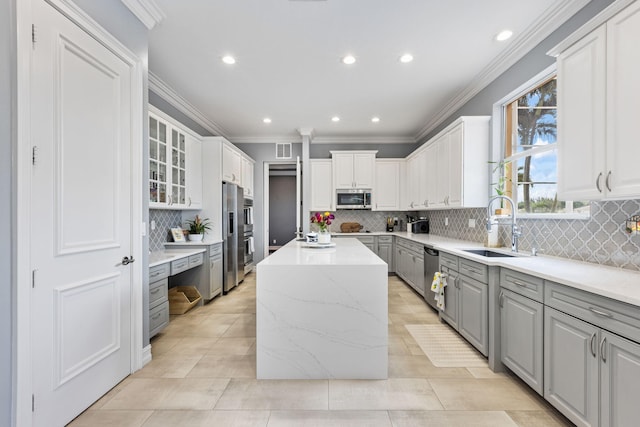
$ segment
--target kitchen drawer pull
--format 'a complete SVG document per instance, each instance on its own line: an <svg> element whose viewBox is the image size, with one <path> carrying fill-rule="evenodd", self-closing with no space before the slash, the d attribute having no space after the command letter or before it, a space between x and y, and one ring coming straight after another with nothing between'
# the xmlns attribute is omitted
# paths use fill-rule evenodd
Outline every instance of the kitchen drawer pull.
<svg viewBox="0 0 640 427"><path fill-rule="evenodd" d="M161 271L156 271L152 273L151 276L153 278L160 275L161 273Z"/></svg>
<svg viewBox="0 0 640 427"><path fill-rule="evenodd" d="M599 192L602 193L602 190L600 184L601 179L603 174L600 172L596 179L596 187Z"/></svg>
<svg viewBox="0 0 640 427"><path fill-rule="evenodd" d="M162 314L162 312L159 312L150 318L153 320L154 320L161 316Z"/></svg>
<svg viewBox="0 0 640 427"><path fill-rule="evenodd" d="M601 316L609 318L612 318L613 316L612 314L599 310L593 307L589 307L589 310L595 314Z"/></svg>
<svg viewBox="0 0 640 427"><path fill-rule="evenodd" d="M525 289L527 285L518 281L515 281L514 279L513 283L518 286L523 287L525 287Z"/></svg>
<svg viewBox="0 0 640 427"><path fill-rule="evenodd" d="M606 345L605 347L606 341L606 337L603 337L602 341L601 339L600 348L601 358L604 363L608 362L607 361L606 354Z"/></svg>
<svg viewBox="0 0 640 427"><path fill-rule="evenodd" d="M158 287L153 289L150 291L151 294L155 294L159 292L161 289L162 288Z"/></svg>
<svg viewBox="0 0 640 427"><path fill-rule="evenodd" d="M504 294L501 290L499 297L499 307L502 308L503 308Z"/></svg>
<svg viewBox="0 0 640 427"><path fill-rule="evenodd" d="M480 272L476 269L468 267L465 267L465 269L473 273L477 273L476 274Z"/></svg>
<svg viewBox="0 0 640 427"><path fill-rule="evenodd" d="M595 343L596 333L593 333L591 337L590 343L590 347L591 351L593 357L596 357L596 348L594 347Z"/></svg>

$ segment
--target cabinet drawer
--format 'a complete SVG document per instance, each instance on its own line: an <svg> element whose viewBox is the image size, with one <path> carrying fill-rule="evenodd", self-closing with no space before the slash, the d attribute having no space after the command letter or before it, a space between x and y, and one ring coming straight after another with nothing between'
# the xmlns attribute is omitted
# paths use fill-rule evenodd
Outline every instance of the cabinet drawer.
<svg viewBox="0 0 640 427"><path fill-rule="evenodd" d="M459 268L458 270L460 274L465 276L470 277L483 283L488 283L488 270L487 266L481 263L463 258L459 258Z"/></svg>
<svg viewBox="0 0 640 427"><path fill-rule="evenodd" d="M409 240L403 239L399 239L398 238L396 244L410 251L417 253L422 253L423 251L423 245Z"/></svg>
<svg viewBox="0 0 640 427"><path fill-rule="evenodd" d="M392 243L393 241L393 236L378 236L378 242L381 243Z"/></svg>
<svg viewBox="0 0 640 427"><path fill-rule="evenodd" d="M375 239L375 237L373 236L358 236L357 239L364 244L373 244Z"/></svg>
<svg viewBox="0 0 640 427"><path fill-rule="evenodd" d="M149 311L149 334L150 338L154 336L168 325L169 321L169 303L167 300Z"/></svg>
<svg viewBox="0 0 640 427"><path fill-rule="evenodd" d="M640 342L640 311L638 307L580 290L545 280L544 288L545 298L545 304L558 310L576 317L597 326L637 342Z"/></svg>
<svg viewBox="0 0 640 427"><path fill-rule="evenodd" d="M453 270L457 271L458 269L458 257L454 255L440 251L439 259L440 267L445 266Z"/></svg>
<svg viewBox="0 0 640 427"><path fill-rule="evenodd" d="M210 246L210 257L212 257L215 255L221 255L222 253L222 244L216 244Z"/></svg>
<svg viewBox="0 0 640 427"><path fill-rule="evenodd" d="M193 255L189 256L188 260L189 264L189 268L192 268L203 264L204 258L204 253L200 253Z"/></svg>
<svg viewBox="0 0 640 427"><path fill-rule="evenodd" d="M544 300L544 292L543 279L532 276L512 270L502 268L500 272L500 286L516 293L527 297L542 303Z"/></svg>
<svg viewBox="0 0 640 427"><path fill-rule="evenodd" d="M159 281L151 283L149 286L149 305L150 309L153 308L162 302L167 301L168 293L168 279L166 278Z"/></svg>
<svg viewBox="0 0 640 427"><path fill-rule="evenodd" d="M171 275L174 275L181 272L189 269L189 259L190 258L187 257L180 259L171 262Z"/></svg>
<svg viewBox="0 0 640 427"><path fill-rule="evenodd" d="M170 272L170 263L166 263L159 265L149 268L149 282L154 282L158 280L163 279L168 277Z"/></svg>

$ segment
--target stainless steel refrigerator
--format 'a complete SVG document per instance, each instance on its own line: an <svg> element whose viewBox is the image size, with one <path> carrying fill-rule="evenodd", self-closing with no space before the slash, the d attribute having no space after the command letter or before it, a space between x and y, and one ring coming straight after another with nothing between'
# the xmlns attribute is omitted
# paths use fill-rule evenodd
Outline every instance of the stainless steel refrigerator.
<svg viewBox="0 0 640 427"><path fill-rule="evenodd" d="M243 189L234 184L223 182L222 201L223 239L223 261L224 265L223 272L223 292L224 294L244 280L244 217L243 210L244 204Z"/></svg>

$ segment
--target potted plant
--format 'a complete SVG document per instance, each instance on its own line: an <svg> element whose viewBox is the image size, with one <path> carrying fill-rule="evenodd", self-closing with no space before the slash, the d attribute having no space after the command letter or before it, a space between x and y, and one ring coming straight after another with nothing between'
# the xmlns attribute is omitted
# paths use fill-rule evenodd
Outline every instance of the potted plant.
<svg viewBox="0 0 640 427"><path fill-rule="evenodd" d="M324 244L330 243L330 239L331 237L327 227L331 224L333 219L335 219L334 213L326 212L323 213L317 212L310 218L311 223L317 224L319 229L318 243Z"/></svg>
<svg viewBox="0 0 640 427"><path fill-rule="evenodd" d="M507 181L510 185L512 181L510 177L505 177L505 167L511 162L508 160L500 160L499 162L495 162L491 161L490 164L495 164L495 167L493 169L493 176L497 177L497 181L491 183L497 196L505 196L507 192L506 187ZM504 207L504 201L500 199L500 208L496 209L495 212L496 215L502 215Z"/></svg>
<svg viewBox="0 0 640 427"><path fill-rule="evenodd" d="M194 219L185 221L189 228L189 233L188 237L190 241L202 241L205 233L212 228L210 227L211 221L207 218L201 219L197 214Z"/></svg>

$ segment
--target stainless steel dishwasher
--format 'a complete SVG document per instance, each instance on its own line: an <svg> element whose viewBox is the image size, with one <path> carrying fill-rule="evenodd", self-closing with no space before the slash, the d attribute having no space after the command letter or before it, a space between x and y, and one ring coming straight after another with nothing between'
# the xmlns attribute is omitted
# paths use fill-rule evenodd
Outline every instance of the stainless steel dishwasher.
<svg viewBox="0 0 640 427"><path fill-rule="evenodd" d="M424 290L425 288L424 297L426 302L433 308L437 310L435 298L434 299L435 294L431 290L431 285L434 275L439 269L439 251L430 246L424 246Z"/></svg>

